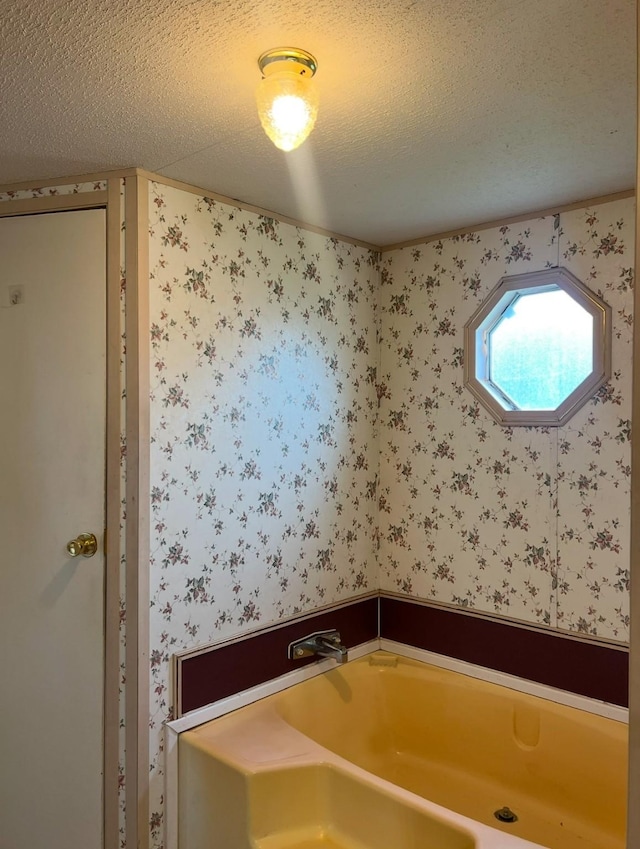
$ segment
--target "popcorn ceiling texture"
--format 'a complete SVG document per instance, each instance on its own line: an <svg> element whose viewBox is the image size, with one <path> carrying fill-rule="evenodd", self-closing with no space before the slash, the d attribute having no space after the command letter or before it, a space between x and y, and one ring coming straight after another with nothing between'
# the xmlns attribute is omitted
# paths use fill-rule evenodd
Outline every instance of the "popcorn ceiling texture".
<svg viewBox="0 0 640 849"><path fill-rule="evenodd" d="M433 0L426 2L307 0L258 0L227 3L198 0L27 0L4 9L0 21L0 83L3 94L3 119L0 123L0 182L20 181L136 165L380 246L631 187L635 177L635 3L631 0L539 0L535 3L514 3L509 0ZM276 150L259 127L253 94L259 79L257 58L264 49L283 44L300 45L317 55L321 108L316 131L300 150L287 156Z"/></svg>
<svg viewBox="0 0 640 849"><path fill-rule="evenodd" d="M380 588L625 642L628 629L630 421L634 205L631 199L564 214L557 221L549 217L392 252L379 263L374 253L154 182L150 185L151 529L151 607L150 824L152 849L161 849L164 839L162 722L172 714L168 698L171 653L246 632L288 616ZM502 275L543 268L560 262L602 295L613 308L613 379L564 429L500 428L463 387L463 323Z"/></svg>

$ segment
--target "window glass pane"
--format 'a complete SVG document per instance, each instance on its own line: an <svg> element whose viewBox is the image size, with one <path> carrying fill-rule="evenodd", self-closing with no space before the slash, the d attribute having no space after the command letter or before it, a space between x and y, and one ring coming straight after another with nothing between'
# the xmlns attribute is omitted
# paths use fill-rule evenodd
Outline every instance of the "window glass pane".
<svg viewBox="0 0 640 849"><path fill-rule="evenodd" d="M557 287L549 291L540 291L517 296L489 334L489 380L497 387L521 410L552 410L558 407L584 379L589 376L593 368L593 316L563 290Z"/></svg>

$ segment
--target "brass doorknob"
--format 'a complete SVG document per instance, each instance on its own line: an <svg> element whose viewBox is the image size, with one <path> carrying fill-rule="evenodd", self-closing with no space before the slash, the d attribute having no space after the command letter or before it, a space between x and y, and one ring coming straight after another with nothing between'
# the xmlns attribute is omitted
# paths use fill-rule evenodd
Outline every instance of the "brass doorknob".
<svg viewBox="0 0 640 849"><path fill-rule="evenodd" d="M91 557L97 552L97 540L95 535L91 533L82 533L76 538L68 542L66 548L67 552L73 557L81 555L85 557Z"/></svg>

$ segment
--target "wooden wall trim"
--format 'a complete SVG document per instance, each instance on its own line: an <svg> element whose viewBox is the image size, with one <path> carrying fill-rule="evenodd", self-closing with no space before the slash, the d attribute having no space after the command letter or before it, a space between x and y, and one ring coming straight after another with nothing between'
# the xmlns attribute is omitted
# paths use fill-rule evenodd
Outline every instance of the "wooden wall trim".
<svg viewBox="0 0 640 849"><path fill-rule="evenodd" d="M0 216L11 216L37 214L48 212L73 211L95 208L106 207L108 203L108 191L96 191L66 195L54 195L43 197L23 199L8 200L0 202Z"/></svg>
<svg viewBox="0 0 640 849"><path fill-rule="evenodd" d="M628 666L628 649L619 645L607 645L583 639L570 639L552 629L545 630L522 627L513 622L493 620L463 612L383 595L380 600L380 637L491 669L623 707L627 706Z"/></svg>
<svg viewBox="0 0 640 849"><path fill-rule="evenodd" d="M210 190L199 187L155 173L142 170L138 171L150 181L154 182L199 196L205 197L224 204L287 224L329 238L335 239L342 242L378 252L380 248L372 243L336 233L318 226L314 225L235 199L216 193Z"/></svg>
<svg viewBox="0 0 640 849"><path fill-rule="evenodd" d="M136 175L125 179L126 232L125 236L126 288L126 372L127 392L126 411L127 457L126 600L126 769L127 845L139 849L146 849L149 841L149 545L149 371L148 326L149 315L148 284L148 181Z"/></svg>
<svg viewBox="0 0 640 849"><path fill-rule="evenodd" d="M381 245L350 237L247 203L220 194L216 192L137 167L119 169L40 180L30 180L0 185L0 193L52 187L127 178L136 176L190 193L209 198L233 207L274 219L292 226L349 244L382 253L428 244L432 242L493 228L515 224L534 219L624 199L635 196L636 192L633 188L618 192L589 198L565 204L539 209L508 217L473 224L460 228L422 236L396 243ZM56 198L76 198L95 194L87 192L68 196L53 196L33 199L39 201L52 201ZM30 203L32 199L26 199L13 203ZM95 205L105 205L103 201Z"/></svg>
<svg viewBox="0 0 640 849"><path fill-rule="evenodd" d="M552 207L549 207L499 219L492 220L430 235L425 236L402 242L381 246L379 249L382 254L397 250L428 244L432 242L509 225L558 214L633 197L637 194L633 188L619 192L590 198Z"/></svg>
<svg viewBox="0 0 640 849"><path fill-rule="evenodd" d="M340 234L279 214L275 212L222 195L206 189L142 169L137 169L137 173L152 181L190 193L209 198L233 207L271 218L308 231L384 254L399 249L421 245L444 239L522 222L633 197L637 194L633 188L618 192L589 198L565 204L540 209L512 216L469 225L458 229L427 235L410 240L393 244L383 245L371 243Z"/></svg>
<svg viewBox="0 0 640 849"><path fill-rule="evenodd" d="M45 188L65 186L86 183L95 183L112 179L123 179L128 176L135 176L140 170L134 167L120 169L105 170L76 175L65 175L57 177L51 177L40 179L33 179L1 184L0 193L17 191L34 190Z"/></svg>
<svg viewBox="0 0 640 849"><path fill-rule="evenodd" d="M510 626L543 634L551 634L560 639L569 640L612 648L627 653L629 649L627 642L606 637L599 637L586 633L564 630L559 628L535 623L504 614L485 611L450 603L417 597L408 596L398 592L384 590L379 592L380 598L393 599L409 603L413 605L451 612L459 615Z"/></svg>
<svg viewBox="0 0 640 849"><path fill-rule="evenodd" d="M338 604L320 611L312 611L300 617L218 644L175 655L175 685L174 700L177 718L190 711L272 680L316 661L317 656L295 661L287 659L287 648L289 643L316 631L334 628L340 631L343 643L350 649L376 639L378 627L378 596L374 595Z"/></svg>
<svg viewBox="0 0 640 849"><path fill-rule="evenodd" d="M632 419L634 423L631 442L631 545L630 632L629 725L629 767L628 784L627 849L636 849L640 844L640 806L636 805L640 794L640 428L640 333L638 325L640 318L640 293L637 279L638 259L640 255L640 217L636 213L635 253L636 284L634 290L633 377L632 400ZM640 193L640 123L637 135L636 178L636 191ZM637 99L640 108L640 67L639 63L636 84ZM638 39L640 39L640 7L637 21Z"/></svg>
<svg viewBox="0 0 640 849"><path fill-rule="evenodd" d="M120 385L120 331L119 327L120 253L119 180L109 181L108 190L64 195L54 195L25 199L10 199L0 202L0 217L106 208L106 345L106 422L105 539L105 617L104 658L104 765L103 788L103 844L106 848L117 845L119 828L118 788L119 778L119 586L120 552L119 526L120 510L120 416L121 412ZM61 185L59 180L52 184Z"/></svg>
<svg viewBox="0 0 640 849"><path fill-rule="evenodd" d="M331 231L269 210L222 195L218 193L177 180L140 168L135 167L109 171L96 172L88 174L38 180L32 180L0 185L0 193L14 191L32 190L81 183L97 182L112 179L123 179L137 176L144 179L214 200L255 214L274 219L286 224L333 239L377 252L380 248L372 243L335 233ZM33 199L37 200L49 200L54 197L81 197L94 194L92 191L68 196L55 196ZM29 203L32 199L27 199L19 202Z"/></svg>
<svg viewBox="0 0 640 849"><path fill-rule="evenodd" d="M627 701L628 648L620 644L535 626L414 599L384 593L379 596L367 596L306 614L217 644L210 644L174 655L174 702L177 717L284 675L301 664L286 660L287 643L312 631L336 626L340 630L345 644L350 647L379 638L441 655L625 708Z"/></svg>
<svg viewBox="0 0 640 849"><path fill-rule="evenodd" d="M120 335L120 179L113 179L108 182L107 197L107 222L106 226L107 270L106 316L107 322L107 402L106 491L105 504L106 518L105 541L105 628L104 759L104 844L106 848L117 845L119 838L119 734L120 640L119 618L120 598L120 567L121 551L120 528L121 494L120 489L120 428L121 414Z"/></svg>

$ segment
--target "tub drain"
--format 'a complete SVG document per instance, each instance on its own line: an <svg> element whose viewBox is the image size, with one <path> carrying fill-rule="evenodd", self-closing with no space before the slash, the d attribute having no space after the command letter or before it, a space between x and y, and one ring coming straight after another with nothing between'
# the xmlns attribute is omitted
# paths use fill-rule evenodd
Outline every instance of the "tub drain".
<svg viewBox="0 0 640 849"><path fill-rule="evenodd" d="M519 820L517 816L509 807L505 806L500 809L494 812L494 816L501 822L506 823L513 823Z"/></svg>

